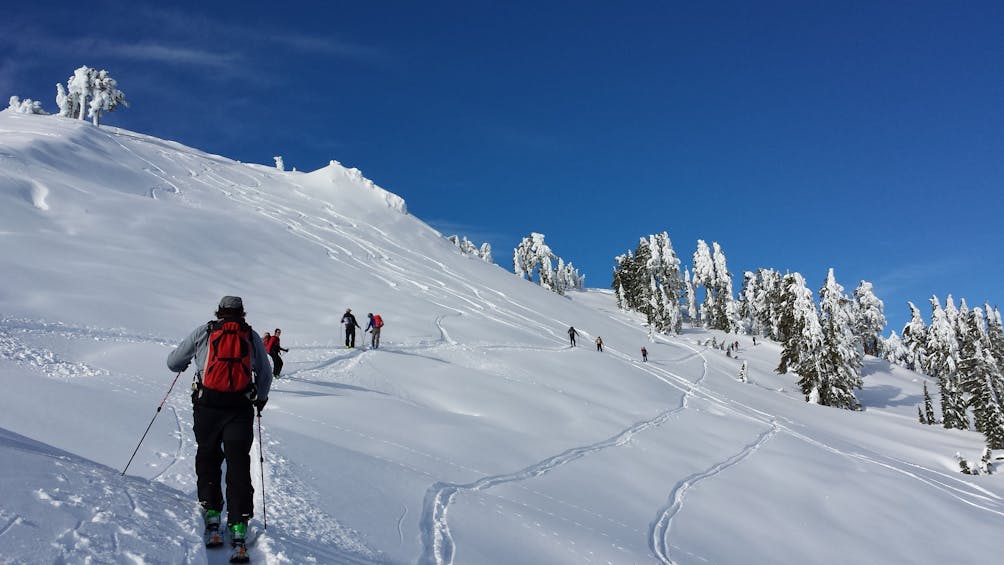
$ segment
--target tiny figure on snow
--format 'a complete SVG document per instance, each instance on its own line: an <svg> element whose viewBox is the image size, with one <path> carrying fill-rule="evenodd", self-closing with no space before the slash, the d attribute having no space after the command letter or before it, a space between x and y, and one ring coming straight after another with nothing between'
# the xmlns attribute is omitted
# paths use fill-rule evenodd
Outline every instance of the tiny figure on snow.
<svg viewBox="0 0 1004 565"><path fill-rule="evenodd" d="M603 350L603 342L601 337L597 336L595 340L596 348L597 351L602 352Z"/></svg>
<svg viewBox="0 0 1004 565"><path fill-rule="evenodd" d="M371 348L379 348L381 330L383 326L383 322L382 317L378 314L368 313L368 317L369 321L365 331L371 333Z"/></svg>
<svg viewBox="0 0 1004 565"><path fill-rule="evenodd" d="M265 334L263 341L267 352L272 360L273 368L273 376L277 378L279 377L283 366L283 362L280 356L280 352L288 352L288 348L282 348L280 340L281 333L281 329L276 328L273 335Z"/></svg>
<svg viewBox="0 0 1004 565"><path fill-rule="evenodd" d="M577 332L574 327L575 326L570 326L567 332L570 340L570 347L576 347L576 342Z"/></svg>
<svg viewBox="0 0 1004 565"><path fill-rule="evenodd" d="M643 346L641 349L642 359L643 357L643 362L647 362L648 358L648 353L647 348Z"/></svg>
<svg viewBox="0 0 1004 565"><path fill-rule="evenodd" d="M350 349L355 347L355 330L360 327L357 322L355 316L351 313L351 309L347 308L340 322L345 325L345 348Z"/></svg>

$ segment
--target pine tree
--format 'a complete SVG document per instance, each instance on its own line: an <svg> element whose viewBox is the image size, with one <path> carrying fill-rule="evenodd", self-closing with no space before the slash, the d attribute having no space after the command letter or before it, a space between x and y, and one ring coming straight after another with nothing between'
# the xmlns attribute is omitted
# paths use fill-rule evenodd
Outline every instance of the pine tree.
<svg viewBox="0 0 1004 565"><path fill-rule="evenodd" d="M692 325L697 325L699 322L695 288L690 274L689 269L685 269L684 279L685 287L685 297L687 318Z"/></svg>
<svg viewBox="0 0 1004 565"><path fill-rule="evenodd" d="M906 360L906 367L911 370L918 370L922 371L925 364L926 357L924 348L927 338L927 330L919 310L912 302L908 302L912 317L910 322L905 325L902 331L902 342L908 353Z"/></svg>
<svg viewBox="0 0 1004 565"><path fill-rule="evenodd" d="M854 395L853 389L863 387L859 370L862 364L863 350L859 340L853 332L854 321L851 314L852 302L843 292L843 287L836 282L832 267L819 293L820 301L819 319L822 335L822 345L820 365L822 386L818 387L820 394L820 404L854 410L860 409L860 404Z"/></svg>
<svg viewBox="0 0 1004 565"><path fill-rule="evenodd" d="M799 273L784 275L782 286L782 298L779 311L779 326L788 338L784 342L779 365L775 371L781 375L791 369L799 375L798 384L808 402L820 403L823 398L821 390L829 387L829 383L825 381L819 365L820 355L823 345L822 332L813 300L812 292L806 287L804 279Z"/></svg>
<svg viewBox="0 0 1004 565"><path fill-rule="evenodd" d="M910 356L908 351L895 331L891 331L889 338L881 340L880 348L883 358L891 363L906 366L906 359Z"/></svg>
<svg viewBox="0 0 1004 565"><path fill-rule="evenodd" d="M958 351L959 345L955 328L942 308L936 296L931 297L932 312L931 324L927 329L924 349L926 353L923 369L930 376L938 379L941 397L942 421L946 428L968 429L968 423L965 414L966 409L963 391L959 385L958 368Z"/></svg>
<svg viewBox="0 0 1004 565"><path fill-rule="evenodd" d="M733 331L738 322L738 313L734 304L732 276L727 267L727 262L723 251L717 242L713 242L713 250L712 257L714 268L712 288L715 298L713 305L712 321L711 328L729 332Z"/></svg>
<svg viewBox="0 0 1004 565"><path fill-rule="evenodd" d="M959 376L960 388L970 396L970 402L973 407L975 428L986 436L987 446L992 449L1004 449L1004 388L1004 378L994 358L986 348L986 337L983 333L983 314L979 308L971 309L960 309L959 326L962 332L959 342L961 346L959 368Z"/></svg>
<svg viewBox="0 0 1004 565"><path fill-rule="evenodd" d="M1001 314L996 307L991 308L989 304L985 304L985 310L987 317L987 339L989 346L988 348L1000 368L1004 368L1004 328L1002 324Z"/></svg>
<svg viewBox="0 0 1004 565"><path fill-rule="evenodd" d="M699 323L707 327L712 327L710 318L714 309L714 296L715 280L714 263L712 259L711 252L704 240L698 240L696 250L693 256L693 287L705 286L704 300L698 312Z"/></svg>
<svg viewBox="0 0 1004 565"><path fill-rule="evenodd" d="M923 386L924 408L924 423L932 425L937 423L933 406L933 401L929 393L927 386L927 382L925 381Z"/></svg>
<svg viewBox="0 0 1004 565"><path fill-rule="evenodd" d="M856 335L861 339L866 355L879 356L880 333L887 323L883 311L884 303L875 296L872 283L862 280L854 293L857 310L856 322L854 330Z"/></svg>

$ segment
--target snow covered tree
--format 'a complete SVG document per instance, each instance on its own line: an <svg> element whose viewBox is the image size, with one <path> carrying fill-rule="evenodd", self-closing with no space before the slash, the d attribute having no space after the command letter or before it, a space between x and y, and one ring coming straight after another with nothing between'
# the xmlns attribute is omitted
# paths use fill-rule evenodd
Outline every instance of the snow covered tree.
<svg viewBox="0 0 1004 565"><path fill-rule="evenodd" d="M880 348L883 358L891 363L905 366L910 353L901 340L895 331L891 331L890 337L883 340Z"/></svg>
<svg viewBox="0 0 1004 565"><path fill-rule="evenodd" d="M478 255L482 258L481 259L488 263L493 263L492 248L489 242L485 242L480 246Z"/></svg>
<svg viewBox="0 0 1004 565"><path fill-rule="evenodd" d="M481 259L489 263L493 262L491 254L491 248L490 244L486 242L479 247L465 236L451 235L446 238L464 255L472 255Z"/></svg>
<svg viewBox="0 0 1004 565"><path fill-rule="evenodd" d="M740 321L740 326L739 330L751 335L762 335L762 331L758 326L758 316L756 310L757 305L756 298L758 291L759 280L754 272L746 270L743 274L743 282L739 293L738 304L738 310Z"/></svg>
<svg viewBox="0 0 1004 565"><path fill-rule="evenodd" d="M57 89L56 102L59 109L58 115L63 117L76 118L80 111L80 107L79 98L75 96L71 96L66 89L61 83L57 83L56 87Z"/></svg>
<svg viewBox="0 0 1004 565"><path fill-rule="evenodd" d="M933 425L937 423L933 406L933 400L929 393L926 379L923 386L924 410L923 414L924 418L923 424Z"/></svg>
<svg viewBox="0 0 1004 565"><path fill-rule="evenodd" d="M968 429L968 423L965 416L965 404L963 391L959 385L957 370L958 364L958 343L955 328L942 308L936 296L931 297L932 312L931 325L927 328L924 349L926 353L922 369L930 376L938 379L941 398L943 424L947 428Z"/></svg>
<svg viewBox="0 0 1004 565"><path fill-rule="evenodd" d="M874 295L872 283L862 280L854 293L855 300L857 307L856 321L854 330L856 335L860 338L866 354L878 357L880 341L879 335L884 328L887 322L883 312L884 306L883 302Z"/></svg>
<svg viewBox="0 0 1004 565"><path fill-rule="evenodd" d="M682 327L683 314L680 301L685 292L685 282L680 272L680 261L673 248L667 232L641 238L634 252L621 255L615 258L617 264L611 286L617 293L619 307L624 309L637 311L645 314L647 323L653 331L663 331L679 332Z"/></svg>
<svg viewBox="0 0 1004 565"><path fill-rule="evenodd" d="M284 161L282 156L274 156L275 166L277 170L281 171L285 171Z"/></svg>
<svg viewBox="0 0 1004 565"><path fill-rule="evenodd" d="M689 269L685 269L684 277L685 287L686 316L692 325L699 323L698 312L696 300L696 292Z"/></svg>
<svg viewBox="0 0 1004 565"><path fill-rule="evenodd" d="M522 278L533 281L536 274L536 281L540 286L564 295L564 291L571 288L580 289L584 287L584 276L580 275L571 263L567 263L552 252L550 248L544 241L544 235L534 232L529 236L522 239L520 244L514 251L514 272ZM554 266L554 260L558 260L558 270Z"/></svg>
<svg viewBox="0 0 1004 565"><path fill-rule="evenodd" d="M47 115L48 113L41 106L40 102L29 99L22 100L17 96L10 96L8 110L15 113L26 114Z"/></svg>
<svg viewBox="0 0 1004 565"><path fill-rule="evenodd" d="M959 379L962 389L970 395L970 402L973 407L975 428L986 436L987 447L994 449L1004 449L1004 378L994 358L986 348L986 339L983 333L983 315L979 307L972 310L960 311L960 326L964 332L960 340L961 347L959 367Z"/></svg>
<svg viewBox="0 0 1004 565"><path fill-rule="evenodd" d="M107 70L98 70L83 66L74 71L74 73L68 80L65 91L61 85L57 85L57 103L60 108L60 115L80 119L91 117L95 126L99 125L100 119L104 113L113 111L120 106L128 106L123 92L118 89L117 81L109 75Z"/></svg>
<svg viewBox="0 0 1004 565"><path fill-rule="evenodd" d="M738 323L738 309L734 303L731 273L729 273L724 253L717 242L713 242L711 250L703 240L698 240L697 248L693 256L693 264L694 270L693 285L705 287L705 297L700 311L701 323L710 328L733 332Z"/></svg>
<svg viewBox="0 0 1004 565"><path fill-rule="evenodd" d="M912 302L907 302L911 311L911 321L906 324L901 332L902 336L902 342L908 353L906 360L906 367L911 370L923 370L926 356L924 347L927 339L927 330L924 322L919 310Z"/></svg>
<svg viewBox="0 0 1004 565"><path fill-rule="evenodd" d="M710 250L705 241L698 239L697 248L693 255L693 269L692 282L694 287L705 286L704 302L700 306L697 319L699 323L707 327L711 327L709 318L713 310L714 294L712 290L715 286L714 264Z"/></svg>
<svg viewBox="0 0 1004 565"><path fill-rule="evenodd" d="M827 389L829 385L820 369L820 361L823 344L823 336L815 306L812 293L806 286L804 278L798 273L784 275L782 286L782 298L779 310L779 326L787 337L783 345L780 362L775 372L782 374L792 370L799 375L798 384L808 402L821 403L824 397L823 389Z"/></svg>
<svg viewBox="0 0 1004 565"><path fill-rule="evenodd" d="M860 409L860 405L852 390L863 387L859 370L862 364L863 349L853 330L854 324L852 317L852 302L843 292L843 287L836 282L832 267L819 293L820 301L819 323L821 327L822 341L821 356L819 364L820 378L817 386L820 397L820 404L854 410Z"/></svg>

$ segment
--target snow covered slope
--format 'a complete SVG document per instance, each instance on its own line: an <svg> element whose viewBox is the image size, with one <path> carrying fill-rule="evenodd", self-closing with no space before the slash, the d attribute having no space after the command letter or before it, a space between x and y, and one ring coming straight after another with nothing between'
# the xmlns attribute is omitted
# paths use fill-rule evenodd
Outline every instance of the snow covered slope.
<svg viewBox="0 0 1004 565"><path fill-rule="evenodd" d="M677 563L973 563L1003 552L1004 483L996 476L963 476L956 471L955 452L977 459L983 446L980 435L917 425L921 377L872 358L866 367L863 414L804 404L790 375L775 375L779 347L740 337L739 360L703 345L713 334L698 329L649 342L638 318L618 311L609 292L591 291L560 298L483 261L460 255L440 234L406 212L404 201L337 163L307 174L243 164L149 136L52 117L0 113L0 459L0 561L15 563L221 562L225 556L201 548L195 498L188 373L180 377L125 478L120 472L173 380L163 361L173 345L211 315L221 295L241 294L256 330L283 329L286 366L262 418L265 466L252 472L266 484L256 494L258 538L251 556L268 563ZM381 349L343 348L338 321L349 306L364 321L366 312L380 312L386 322ZM569 348L565 331L572 324L581 332L579 348ZM742 361L749 362L750 384L735 379ZM602 335L606 351L596 353L590 341ZM648 364L637 353L643 344L650 351Z"/></svg>

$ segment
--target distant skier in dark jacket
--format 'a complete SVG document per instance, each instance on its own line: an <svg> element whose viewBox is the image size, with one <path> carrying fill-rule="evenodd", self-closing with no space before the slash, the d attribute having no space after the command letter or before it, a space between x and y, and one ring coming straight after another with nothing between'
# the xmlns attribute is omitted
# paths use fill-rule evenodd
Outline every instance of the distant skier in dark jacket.
<svg viewBox="0 0 1004 565"><path fill-rule="evenodd" d="M351 313L351 309L348 308L342 318L341 323L345 325L345 346L347 349L355 347L355 330L360 327L357 322L355 316Z"/></svg>
<svg viewBox="0 0 1004 565"><path fill-rule="evenodd" d="M264 338L265 347L272 360L274 377L279 377L283 366L283 362L279 352L288 352L289 349L281 347L280 337L282 329L276 328L273 335L269 336Z"/></svg>
<svg viewBox="0 0 1004 565"><path fill-rule="evenodd" d="M572 325L568 330L568 334L570 341L570 346L575 348L576 344L577 331Z"/></svg>
<svg viewBox="0 0 1004 565"><path fill-rule="evenodd" d="M643 346L641 349L641 353L643 358L643 362L647 362L648 358L648 354L647 349Z"/></svg>

